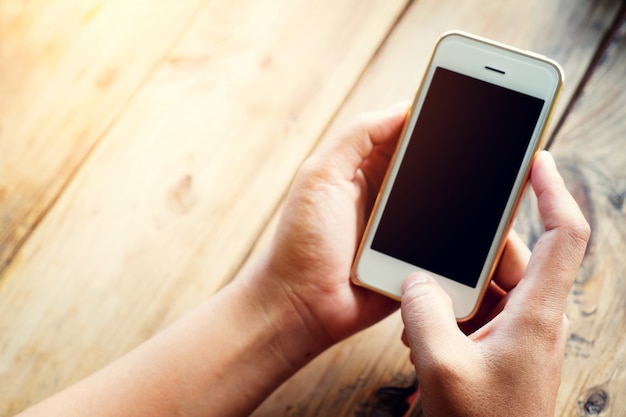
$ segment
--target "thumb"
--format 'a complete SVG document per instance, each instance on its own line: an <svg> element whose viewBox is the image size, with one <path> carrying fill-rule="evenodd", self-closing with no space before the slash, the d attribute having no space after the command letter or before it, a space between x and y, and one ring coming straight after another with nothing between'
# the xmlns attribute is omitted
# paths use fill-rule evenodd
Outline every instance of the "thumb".
<svg viewBox="0 0 626 417"><path fill-rule="evenodd" d="M421 370L428 372L428 370L433 371L433 365L445 363L451 364L459 360L459 351L463 349L469 341L459 329L454 314L450 298L431 276L423 272L417 272L410 275L404 283L402 290L401 312L412 357L419 378Z"/></svg>

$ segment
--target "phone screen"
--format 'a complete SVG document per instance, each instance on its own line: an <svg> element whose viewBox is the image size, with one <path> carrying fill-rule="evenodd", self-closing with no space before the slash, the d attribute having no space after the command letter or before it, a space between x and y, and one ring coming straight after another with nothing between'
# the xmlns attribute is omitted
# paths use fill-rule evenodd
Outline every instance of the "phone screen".
<svg viewBox="0 0 626 417"><path fill-rule="evenodd" d="M476 286L543 106L543 100L439 67L435 72L398 171L372 242L372 249L471 287Z"/></svg>

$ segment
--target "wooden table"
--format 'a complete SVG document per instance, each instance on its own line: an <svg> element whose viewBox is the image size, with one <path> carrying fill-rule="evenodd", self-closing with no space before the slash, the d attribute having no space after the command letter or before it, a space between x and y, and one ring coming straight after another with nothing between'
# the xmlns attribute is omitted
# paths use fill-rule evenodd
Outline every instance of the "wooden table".
<svg viewBox="0 0 626 417"><path fill-rule="evenodd" d="M362 111L384 107L414 94L437 36L447 29L462 29L553 57L565 68L566 84L550 130L550 146L566 179L593 227L592 242L566 308L572 323L557 411L558 416L622 416L626 411L626 219L626 152L626 32L623 1L549 0L421 0L412 2L405 0L228 0L79 0L3 0L0 9L0 415L11 415L90 373L132 348L225 285L270 237L282 199L297 167L318 141ZM257 411L254 416L401 416L414 379L406 348L400 342L401 322L395 315L327 351L280 388ZM532 199L525 200L516 225L531 245L540 231Z"/></svg>

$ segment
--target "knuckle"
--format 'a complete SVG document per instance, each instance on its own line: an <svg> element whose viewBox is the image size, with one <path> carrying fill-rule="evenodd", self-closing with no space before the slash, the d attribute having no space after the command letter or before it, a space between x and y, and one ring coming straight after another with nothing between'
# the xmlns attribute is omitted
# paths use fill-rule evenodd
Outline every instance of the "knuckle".
<svg viewBox="0 0 626 417"><path fill-rule="evenodd" d="M559 345L564 335L563 329L568 327L567 319L562 312L555 312L538 309L525 315L522 319L522 325L531 337L534 342L540 343L544 346L552 346Z"/></svg>
<svg viewBox="0 0 626 417"><path fill-rule="evenodd" d="M578 243L586 245L591 235L591 229L589 224L583 216L582 218L578 218L569 220L551 221L546 225L546 230L551 230L557 232L563 239L574 243Z"/></svg>
<svg viewBox="0 0 626 417"><path fill-rule="evenodd" d="M328 165L320 161L319 155L312 155L304 161L298 169L293 183L307 190L318 189L320 185L328 182L331 175L328 171L329 171Z"/></svg>
<svg viewBox="0 0 626 417"><path fill-rule="evenodd" d="M464 363L459 359L458 355L447 354L439 351L437 355L430 355L426 358L418 352L414 361L416 369L420 378L424 383L436 381L445 381L448 386L452 386L456 383L464 380Z"/></svg>
<svg viewBox="0 0 626 417"><path fill-rule="evenodd" d="M569 238L573 241L582 244L586 246L591 236L591 228L588 222L583 218L578 221L572 224L566 228L566 232Z"/></svg>

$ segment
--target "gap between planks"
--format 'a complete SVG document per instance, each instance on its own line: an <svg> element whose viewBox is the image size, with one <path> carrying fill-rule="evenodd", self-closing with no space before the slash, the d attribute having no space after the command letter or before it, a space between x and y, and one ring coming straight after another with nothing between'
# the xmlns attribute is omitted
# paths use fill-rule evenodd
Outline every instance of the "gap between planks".
<svg viewBox="0 0 626 417"><path fill-rule="evenodd" d="M622 25L626 23L626 2L623 2L620 9L616 14L615 18L605 33L598 47L587 68L559 119L546 143L545 149L550 149L566 120L578 101L596 69L601 65L603 58L612 46L614 41L618 36L621 29Z"/></svg>
<svg viewBox="0 0 626 417"><path fill-rule="evenodd" d="M613 21L606 31L596 51L563 111L553 128L544 148L549 150L571 111L575 106L594 72L601 63L603 57L611 47L614 40L618 34L622 25L626 22L626 2L623 2ZM360 83L371 64L376 58L386 43L398 24L405 16L411 6L411 2L407 2L372 55L368 62L354 82L317 139L313 144L304 160L311 154L327 134L344 105L349 99ZM270 225L276 220L291 186L290 184L284 191L272 210L266 217L251 244L232 274L223 281L217 290L222 288L235 279L259 250L266 237Z"/></svg>
<svg viewBox="0 0 626 417"><path fill-rule="evenodd" d="M300 161L300 165L312 154L319 144L326 136L333 125L342 108L358 87L360 83L371 64L377 57L398 24L405 16L410 7L412 2L408 1L390 26L387 32L378 45L367 62L363 67L359 75L355 78L353 83L321 131L318 137L313 143L306 156ZM282 194L261 224L254 238L243 256L231 274L221 283L217 289L218 291L231 282L237 277L258 251L264 241L271 224L277 218L280 211L293 182L293 177L288 186L284 189Z"/></svg>

